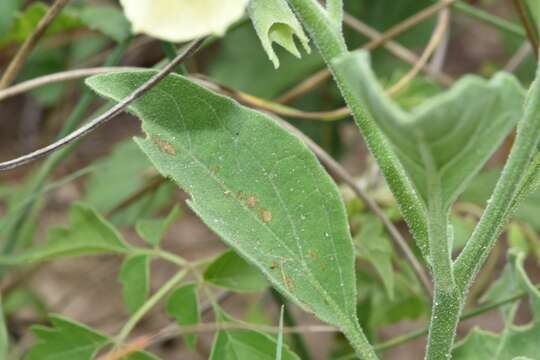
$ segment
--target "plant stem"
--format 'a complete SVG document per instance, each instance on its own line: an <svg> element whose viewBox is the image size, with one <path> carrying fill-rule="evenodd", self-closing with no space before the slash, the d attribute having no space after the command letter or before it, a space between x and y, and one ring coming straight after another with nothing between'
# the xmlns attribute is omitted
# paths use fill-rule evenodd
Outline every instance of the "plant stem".
<svg viewBox="0 0 540 360"><path fill-rule="evenodd" d="M427 148L423 139L419 139L419 151L426 166L427 173L426 178L428 190L428 235L433 277L435 289L430 323L426 359L449 359L462 306L462 301L453 276L452 261L450 252L448 232L448 220L447 207L442 200L440 177L434 160Z"/></svg>
<svg viewBox="0 0 540 360"><path fill-rule="evenodd" d="M527 296L528 292L521 292L504 299L493 303L480 306L464 313L459 319L461 321L467 320L499 308L505 305L510 304ZM426 327L401 335L397 336L374 346L375 350L382 351L396 347L427 334L430 328ZM352 356L347 356L340 358L340 360L353 359L354 355ZM535 288L540 288L538 283Z"/></svg>
<svg viewBox="0 0 540 360"><path fill-rule="evenodd" d="M279 307L283 306L283 318L285 325L289 327L293 327L297 326L297 322L293 315L289 310L287 306L288 302L286 298L273 288L271 288L270 291L271 296ZM306 360L311 360L312 358L310 353L301 334L297 333L292 333L291 336L295 351L296 351L301 359Z"/></svg>
<svg viewBox="0 0 540 360"><path fill-rule="evenodd" d="M540 140L540 65L537 71L536 78L528 94L523 117L518 124L516 139L501 176L498 181L494 191L482 216L473 233L455 263L454 270L456 281L461 292L465 295L473 280L490 253L510 214L516 198L525 184L533 156L538 152L537 146Z"/></svg>
<svg viewBox="0 0 540 360"><path fill-rule="evenodd" d="M461 294L457 288L451 290L441 289L436 285L430 323L427 349L425 358L431 360L443 360L450 359L456 331L462 309L462 299Z"/></svg>
<svg viewBox="0 0 540 360"><path fill-rule="evenodd" d="M184 278L188 271L183 269L170 279L153 295L141 306L133 316L129 319L121 330L116 340L117 344L123 343L129 334L145 314L149 311L164 297Z"/></svg>

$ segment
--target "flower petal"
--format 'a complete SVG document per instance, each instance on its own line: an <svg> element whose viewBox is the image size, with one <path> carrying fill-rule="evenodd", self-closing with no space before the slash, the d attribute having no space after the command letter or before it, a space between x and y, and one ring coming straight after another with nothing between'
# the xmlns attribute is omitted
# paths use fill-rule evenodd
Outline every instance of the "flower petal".
<svg viewBox="0 0 540 360"><path fill-rule="evenodd" d="M120 0L126 16L131 21L134 33L143 33L159 39L176 42L186 41L212 34L223 35L228 27L242 17L249 0Z"/></svg>

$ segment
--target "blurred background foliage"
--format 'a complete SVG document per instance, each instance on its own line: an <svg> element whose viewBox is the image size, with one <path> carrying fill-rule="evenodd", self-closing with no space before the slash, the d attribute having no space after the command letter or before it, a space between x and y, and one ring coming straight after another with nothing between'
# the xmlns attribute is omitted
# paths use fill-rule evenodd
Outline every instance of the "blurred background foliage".
<svg viewBox="0 0 540 360"><path fill-rule="evenodd" d="M51 163L40 178L40 163L0 177L0 235L15 235L18 249L42 242L50 225L63 222L73 201L83 201L107 218L130 239L134 237L134 227L138 220L162 217L186 196L168 181L159 177L149 162L130 138L139 133L137 122L122 116L66 153L61 162ZM429 310L429 304L412 270L395 248L381 223L349 189L343 188L358 258L358 313L370 339L377 343L424 323ZM131 34L129 24L114 1L73 1L58 16L30 57L17 82L70 69L103 65L118 44L130 43L119 65L150 67L165 57L164 46L155 40ZM97 328L108 330L122 322L122 305L106 297L99 302L97 314L91 314L95 304L89 303L91 288L73 284L105 282L107 288L121 286L109 275L116 272L106 259L71 264L17 270L2 284L3 308L12 338L24 349L28 344L29 324L47 323L46 314L50 312L66 313ZM298 59L281 49L276 49L282 66L275 70L264 51L249 21L242 21L186 65L191 74L201 74L215 82L266 100L273 100L325 66L316 49ZM80 98L88 95L81 80L49 85L0 103L0 152L3 160L48 143L57 136ZM471 72L488 77L499 70L505 69L527 43L525 38L486 23L454 6L448 41L442 48L444 61L437 69L455 79ZM405 229L396 206L358 136L350 118L330 122L288 118L350 170L384 209L394 223ZM493 288L510 288L510 280L502 276L490 289L489 285L501 272L508 249L520 249L528 255L526 264L532 279L540 280L540 191L530 195L516 212L512 222L473 290L469 306L499 301ZM275 310L268 316L273 301L263 280L233 269L247 265L226 252L218 265L226 278L216 278L221 272L209 269L208 281L241 294L246 288L259 295L244 296L235 310L239 317L254 323L275 323ZM452 214L455 252L463 246L492 190L511 143L510 138L462 196ZM4 69L18 47L33 30L49 6L46 1L0 0L0 69ZM346 10L349 15L382 32L433 4L432 0L345 0ZM164 242L172 249L196 256L221 252L222 246L187 209L171 228ZM308 112L332 110L344 105L332 81L326 81L287 105ZM403 108L410 109L447 88L421 73L394 98ZM372 64L383 86L390 86L410 70L410 66L381 47L372 52ZM392 39L417 54L428 42L436 22L436 15ZM519 27L520 23L509 0L481 0L461 3ZM307 340L311 346L321 347L325 356L336 358L351 351L342 338L326 338L322 344L315 338ZM530 50L511 69L526 87L533 77L535 60ZM422 348L422 339L388 352L388 358L414 358ZM176 358L181 345L180 340L169 340L155 351L167 358ZM369 39L346 26L345 35L350 49L363 46ZM104 104L92 98L78 115L80 121L99 111ZM502 318L493 312L482 317L481 323L491 330L500 329ZM157 316L141 326L152 330L167 323L162 316ZM536 0L529 0L532 17L540 17ZM524 308L519 314L520 321L530 320L530 309ZM153 273L159 282L168 269L154 269ZM96 267L109 269L105 277L94 271ZM14 218L19 220L16 232L9 232ZM464 334L472 325L466 322L459 333ZM69 295L63 298L56 293L60 287ZM71 272L75 279L67 280L63 274ZM302 346L293 341L295 351ZM57 275L44 275L45 269Z"/></svg>

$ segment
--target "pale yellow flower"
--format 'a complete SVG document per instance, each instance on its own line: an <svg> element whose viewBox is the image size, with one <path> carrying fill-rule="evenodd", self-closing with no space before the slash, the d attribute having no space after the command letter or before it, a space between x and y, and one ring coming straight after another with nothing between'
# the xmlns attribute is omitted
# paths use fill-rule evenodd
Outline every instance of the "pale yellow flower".
<svg viewBox="0 0 540 360"><path fill-rule="evenodd" d="M249 0L120 0L127 18L132 24L134 33L143 33L159 39L175 42L182 42L212 34L223 35L230 25L241 18L244 13Z"/></svg>

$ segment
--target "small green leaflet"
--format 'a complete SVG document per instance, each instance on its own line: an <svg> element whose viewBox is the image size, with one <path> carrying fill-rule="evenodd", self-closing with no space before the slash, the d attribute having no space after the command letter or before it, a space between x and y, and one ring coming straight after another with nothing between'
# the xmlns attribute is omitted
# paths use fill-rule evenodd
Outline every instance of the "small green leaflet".
<svg viewBox="0 0 540 360"><path fill-rule="evenodd" d="M241 106L232 100L209 91L178 75L170 75L129 108L142 120L147 138L136 140L162 175L171 178L192 196L189 204L202 220L241 256L256 266L270 279L274 286L303 308L350 334L360 333L356 317L356 294L354 268L354 253L342 199L335 184L303 143L278 125L266 115ZM102 95L118 101L129 94L155 74L155 71L137 71L96 76L87 80L88 85Z"/></svg>
<svg viewBox="0 0 540 360"><path fill-rule="evenodd" d="M197 286L194 282L189 284L186 284L174 290L171 294L166 304L167 313L174 318L180 326L184 326L195 325L199 323L200 317L198 305ZM189 348L193 350L195 349L197 341L197 335L190 333L183 333L184 338Z"/></svg>
<svg viewBox="0 0 540 360"><path fill-rule="evenodd" d="M20 6L20 0L2 0L0 3L0 34L4 34L9 31L15 19L15 16Z"/></svg>
<svg viewBox="0 0 540 360"><path fill-rule="evenodd" d="M30 350L25 359L28 360L55 360L92 359L99 349L108 343L107 337L81 324L78 324L58 316L50 316L51 328L40 326L34 326L32 329L38 340Z"/></svg>
<svg viewBox="0 0 540 360"><path fill-rule="evenodd" d="M168 215L165 219L144 219L137 221L136 226L136 230L140 237L147 241L151 245L155 247L159 246L160 242L163 238L170 226L182 215L182 211L179 206L175 206Z"/></svg>
<svg viewBox="0 0 540 360"><path fill-rule="evenodd" d="M470 359L485 360L502 360L518 358L527 358L536 359L540 351L540 291L530 281L526 274L523 266L524 258L524 254L520 253L515 256L513 274L519 283L519 287L528 293L533 314L533 318L532 322L524 326L512 325L513 319L517 305L514 306L514 310L505 311L505 328L501 334L497 334L476 328L471 331L464 340L457 345L453 353L453 359L458 360L466 360ZM512 295L507 292L507 297Z"/></svg>
<svg viewBox="0 0 540 360"><path fill-rule="evenodd" d="M204 280L214 285L238 292L260 292L267 288L269 284L263 275L254 267L239 256L234 251L230 250L221 255L209 265L204 274Z"/></svg>
<svg viewBox="0 0 540 360"><path fill-rule="evenodd" d="M15 20L7 32L0 32L0 48L13 43L23 42L35 28L48 9L48 5L42 2L33 2L15 17ZM48 28L46 34L49 35L55 34L64 31L72 30L83 26L79 19L68 11L64 10L59 14Z"/></svg>
<svg viewBox="0 0 540 360"><path fill-rule="evenodd" d="M250 360L254 359L261 360L276 360L276 349L278 349L278 343L271 337L265 334L259 332L248 330L222 330L215 335L214 342L209 360ZM281 360L299 360L298 356L288 349L286 345L282 343L281 352ZM220 314L221 319L228 322L233 320L225 314Z"/></svg>
<svg viewBox="0 0 540 360"><path fill-rule="evenodd" d="M66 7L47 29L47 35L51 35L79 28L87 27L100 32L105 35L118 42L126 39L130 34L130 28L129 24L119 9L108 6L99 6L86 4L81 6L70 6ZM35 28L48 9L48 5L42 2L35 2L29 5L22 13L15 13L18 1L10 0L2 0L0 7L0 30L5 30L0 32L0 47L15 43L23 42ZM3 6L11 6L6 9L6 14L17 14L13 19L4 18Z"/></svg>
<svg viewBox="0 0 540 360"><path fill-rule="evenodd" d="M76 12L82 22L89 28L100 32L117 42L121 42L127 39L131 34L131 26L121 10L113 6L99 5L94 5L90 6L86 5L76 10Z"/></svg>
<svg viewBox="0 0 540 360"><path fill-rule="evenodd" d="M274 42L280 45L297 57L301 56L295 43L294 36L298 37L306 52L310 53L309 40L303 30L301 25L285 0L251 0L248 7L249 14L263 47L276 69L280 64L279 59L273 49L272 45Z"/></svg>
<svg viewBox="0 0 540 360"><path fill-rule="evenodd" d="M137 145L130 139L116 145L110 155L96 162L96 170L87 181L85 201L94 207L100 212L105 213L109 212L117 206L128 199L148 183L148 171L152 169L152 165ZM141 198L133 204L111 216L111 221L117 225L132 225L137 219L149 217L171 200L171 184L166 182L153 192Z"/></svg>
<svg viewBox="0 0 540 360"><path fill-rule="evenodd" d="M84 325L64 318L60 316L53 315L49 317L52 327L38 326L31 327L37 339L37 340L26 355L25 360L93 360L100 349L111 342L108 337ZM147 353L138 352L122 359L127 360L157 360L157 358Z"/></svg>
<svg viewBox="0 0 540 360"><path fill-rule="evenodd" d="M115 228L104 219L93 209L81 203L76 203L71 207L70 214L70 223L68 227L62 228L54 228L49 231L47 244L37 245L30 248L17 254L0 257L0 263L7 264L29 263L49 260L57 258L95 254L112 253L126 253L130 251L129 245L123 241L121 235L117 232Z"/></svg>
<svg viewBox="0 0 540 360"><path fill-rule="evenodd" d="M119 274L119 280L123 287L123 298L127 308L130 313L136 312L144 303L149 293L150 259L148 255L135 255L127 258L124 261Z"/></svg>
<svg viewBox="0 0 540 360"><path fill-rule="evenodd" d="M360 257L366 260L374 267L381 278L390 300L394 300L394 272L392 264L392 260L393 250L390 241L384 231L384 227L378 218L372 215L364 215L362 221L361 230L354 240Z"/></svg>

